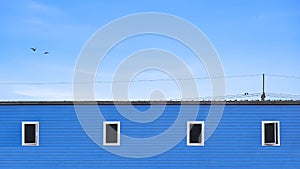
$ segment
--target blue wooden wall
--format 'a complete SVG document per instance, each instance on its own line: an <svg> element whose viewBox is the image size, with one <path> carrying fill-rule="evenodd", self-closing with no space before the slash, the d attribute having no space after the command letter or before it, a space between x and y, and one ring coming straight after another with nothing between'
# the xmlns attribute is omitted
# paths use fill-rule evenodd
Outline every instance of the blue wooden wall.
<svg viewBox="0 0 300 169"><path fill-rule="evenodd" d="M42 105L31 106L27 105L11 105L9 106L0 106L0 168L112 168L185 168L189 167L194 168L282 168L300 168L300 105L226 105L221 122L213 135L205 143L205 147L196 147L186 146L186 137L172 149L160 155L148 158L129 158L117 156L104 150L96 144L89 138L81 127L72 105L58 105L54 106ZM111 105L101 105L100 107L106 119L121 122L121 133L133 137L141 138L150 137L158 134L170 127L177 116L179 111L180 105L168 105L160 118L148 124L137 123L129 121L119 114L115 107ZM265 147L261 146L261 121L273 121L280 121L281 146L277 147ZM21 121L39 121L40 125L40 136L39 146L31 147L22 146L21 141ZM207 115L209 109L209 105L200 106L200 110L197 120L204 121ZM136 108L141 110L149 108L146 105L137 105ZM126 109L126 105L121 108Z"/></svg>

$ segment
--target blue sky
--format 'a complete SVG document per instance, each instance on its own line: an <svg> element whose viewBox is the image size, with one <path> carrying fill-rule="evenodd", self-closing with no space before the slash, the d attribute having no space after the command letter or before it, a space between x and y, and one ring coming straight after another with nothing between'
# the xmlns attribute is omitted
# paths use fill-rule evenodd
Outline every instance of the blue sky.
<svg viewBox="0 0 300 169"><path fill-rule="evenodd" d="M72 100L72 84L61 85L45 84L41 85L31 84L16 84L23 83L40 82L44 83L51 82L71 82L73 78L73 72L79 53L86 42L95 31L114 20L127 15L145 12L159 12L171 14L182 18L197 26L210 40L217 50L224 69L225 76L239 75L272 74L277 75L300 76L299 66L300 62L300 2L296 0L255 0L251 1L241 0L232 0L224 1L220 0L204 1L197 0L191 1L176 0L154 1L139 0L125 1L60 1L56 0L50 1L12 0L14 1L0 1L1 12L0 19L1 23L0 32L1 42L0 65L0 100ZM118 64L128 55L137 50L148 48L160 48L173 52L185 62L193 72L195 77L204 77L208 76L201 62L197 61L193 53L174 40L165 37L152 35L147 35L130 38L116 46L105 58L100 66L95 80L104 81L111 81ZM154 91L162 91L167 99L181 98L174 82L144 82L142 83L133 83L128 90L131 99L148 99ZM261 92L261 76L230 78L226 79L226 94L231 95ZM266 76L266 90L270 93L279 93L300 95L300 80L296 78L285 78ZM98 99L111 100L111 84L96 84L95 94ZM165 74L155 70L149 70L138 75L135 79L151 79L170 78ZM201 96L211 96L210 80L199 80L197 83ZM31 46L37 48L36 52L30 51ZM43 55L43 51L50 51L49 55Z"/></svg>

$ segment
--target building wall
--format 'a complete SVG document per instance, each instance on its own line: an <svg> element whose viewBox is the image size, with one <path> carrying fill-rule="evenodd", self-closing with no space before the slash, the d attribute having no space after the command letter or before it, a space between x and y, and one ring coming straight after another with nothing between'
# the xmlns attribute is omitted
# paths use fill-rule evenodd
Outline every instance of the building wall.
<svg viewBox="0 0 300 169"><path fill-rule="evenodd" d="M300 168L300 105L226 105L223 115L218 127L213 135L205 142L205 146L201 147L186 146L186 137L180 143L170 150L157 156L146 158L128 158L118 156L104 150L92 141L82 129L72 105L0 105L0 168L112 168L185 168L189 167L202 168ZM112 105L101 105L100 108L106 120L121 121L121 133L131 137L144 138L154 136L161 133L172 125L178 114L181 105L168 105L160 117L156 120L150 123L136 123L128 120L118 113L117 109ZM265 147L261 146L261 121L274 121L280 121L280 139L281 143L279 147ZM22 146L21 133L21 121L39 121L40 128L39 141L39 146ZM205 121L209 109L209 105L202 105L196 120ZM147 110L149 105L136 105L135 107L140 110ZM158 111L162 108L155 104L154 109ZM128 110L128 106L124 105L120 109ZM188 105L184 105L187 107L185 113L189 113ZM185 131L186 129L186 124L182 124ZM122 139L120 148L122 147Z"/></svg>

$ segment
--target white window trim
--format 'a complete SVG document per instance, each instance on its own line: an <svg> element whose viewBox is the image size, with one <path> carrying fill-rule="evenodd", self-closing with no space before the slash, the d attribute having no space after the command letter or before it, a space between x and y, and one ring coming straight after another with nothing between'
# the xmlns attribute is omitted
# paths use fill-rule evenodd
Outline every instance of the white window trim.
<svg viewBox="0 0 300 169"><path fill-rule="evenodd" d="M262 146L280 146L280 122L278 121L262 121ZM274 143L267 143L266 145L265 140L265 136L264 138L265 132L265 125L263 125L268 123L278 123L278 129L277 127L278 133L277 132L278 136L278 144Z"/></svg>
<svg viewBox="0 0 300 169"><path fill-rule="evenodd" d="M106 146L120 146L120 121L107 121L103 122L103 145ZM117 124L118 126L117 139L117 143L106 143L106 125L109 124Z"/></svg>
<svg viewBox="0 0 300 169"><path fill-rule="evenodd" d="M22 122L22 146L39 146L39 122ZM28 124L35 124L36 126L36 143L25 143L25 136L24 138L25 134L25 125Z"/></svg>
<svg viewBox="0 0 300 169"><path fill-rule="evenodd" d="M187 121L187 146L204 146L204 141L205 143L204 138L204 121ZM202 125L201 130L201 138L202 142L200 143L190 143L190 124L200 124Z"/></svg>

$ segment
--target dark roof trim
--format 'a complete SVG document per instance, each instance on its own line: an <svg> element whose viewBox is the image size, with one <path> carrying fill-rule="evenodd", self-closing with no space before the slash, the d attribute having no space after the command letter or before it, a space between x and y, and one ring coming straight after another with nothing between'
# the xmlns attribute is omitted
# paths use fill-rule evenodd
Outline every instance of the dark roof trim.
<svg viewBox="0 0 300 169"><path fill-rule="evenodd" d="M204 105L220 105L224 104L229 105L300 105L300 101L96 101L98 102L90 101L75 101L77 102L69 101L0 101L0 105L72 105L76 104L77 105L92 105L96 104L101 105L131 105L129 104L136 105L151 105L149 104L158 105L193 105L197 104Z"/></svg>

